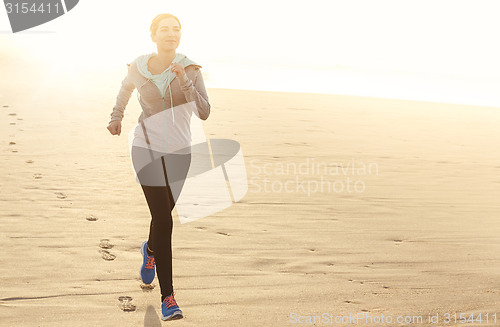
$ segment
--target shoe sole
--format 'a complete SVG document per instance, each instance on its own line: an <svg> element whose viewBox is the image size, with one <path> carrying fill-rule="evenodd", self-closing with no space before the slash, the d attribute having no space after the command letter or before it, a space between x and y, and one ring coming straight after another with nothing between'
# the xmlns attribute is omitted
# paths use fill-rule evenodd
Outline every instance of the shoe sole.
<svg viewBox="0 0 500 327"><path fill-rule="evenodd" d="M143 257L143 261L144 263L144 259L146 255L144 247L144 242L141 246L141 253ZM141 281L146 285L151 285L154 280L154 276L153 279L151 282L152 283L145 283L142 279L142 274L141 277ZM141 270L142 268L142 263L140 268Z"/></svg>
<svg viewBox="0 0 500 327"><path fill-rule="evenodd" d="M169 320L173 320L182 319L183 317L183 315L181 311L176 311L169 316L166 317L164 316L163 315L161 319L164 321Z"/></svg>

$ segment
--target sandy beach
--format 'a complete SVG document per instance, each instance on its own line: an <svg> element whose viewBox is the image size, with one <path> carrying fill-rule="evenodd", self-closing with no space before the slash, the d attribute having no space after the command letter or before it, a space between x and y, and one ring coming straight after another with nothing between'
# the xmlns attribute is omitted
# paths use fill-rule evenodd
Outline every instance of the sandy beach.
<svg viewBox="0 0 500 327"><path fill-rule="evenodd" d="M0 81L0 206L0 325L5 326L436 326L458 326L461 312L466 317L482 315L482 322L465 325L500 326L500 108L469 106L345 96L208 89L212 112L204 126L207 137L238 140L245 158L249 188L243 200L216 214L183 225L174 217L173 248L174 289L185 318L179 321L161 322L159 284L152 291L140 288L141 243L147 236L150 216L143 193L132 172L126 134L136 123L141 110L134 93L126 110L121 137L111 136L106 128L125 69L104 74L90 71L73 80L60 78L22 58L1 54ZM362 317L356 323L334 319L350 316ZM439 324L429 322L429 315L439 317ZM123 311L132 304L135 311Z"/></svg>

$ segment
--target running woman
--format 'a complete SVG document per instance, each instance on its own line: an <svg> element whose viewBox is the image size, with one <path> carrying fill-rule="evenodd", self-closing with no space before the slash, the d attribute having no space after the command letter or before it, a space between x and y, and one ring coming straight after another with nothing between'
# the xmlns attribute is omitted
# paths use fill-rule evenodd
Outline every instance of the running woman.
<svg viewBox="0 0 500 327"><path fill-rule="evenodd" d="M138 119L139 123L134 132L134 139L131 151L132 162L146 199L151 215L151 220L148 240L142 243L141 250L143 260L140 272L143 283L151 285L156 274L160 283L162 320L180 319L184 316L174 297L172 274L172 244L171 239L173 227L172 212L187 174L191 161L190 145L191 139L190 118L193 113L203 120L207 119L210 113L210 106L199 66L184 55L176 52L181 36L181 25L179 19L173 15L164 13L155 17L150 25L151 39L156 44L157 52L140 56L128 65L128 73L122 82L107 128L112 135L120 135L124 111L133 91L137 89L142 112Z"/></svg>

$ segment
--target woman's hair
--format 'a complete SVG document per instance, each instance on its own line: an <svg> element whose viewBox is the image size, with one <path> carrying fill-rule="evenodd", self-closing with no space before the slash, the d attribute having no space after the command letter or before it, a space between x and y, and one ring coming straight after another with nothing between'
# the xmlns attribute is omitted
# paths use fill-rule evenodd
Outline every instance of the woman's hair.
<svg viewBox="0 0 500 327"><path fill-rule="evenodd" d="M152 34L156 33L156 31L161 20L165 19L166 18L174 18L179 24L179 28L181 28L181 24L178 18L175 16L171 14L166 13L162 13L162 14L157 15L153 20L150 27L150 30Z"/></svg>

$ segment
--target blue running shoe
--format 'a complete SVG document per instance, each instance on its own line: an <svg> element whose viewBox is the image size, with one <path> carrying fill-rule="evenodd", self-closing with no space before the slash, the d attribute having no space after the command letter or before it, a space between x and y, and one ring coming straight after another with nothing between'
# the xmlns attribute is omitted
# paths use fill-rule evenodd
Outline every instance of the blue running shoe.
<svg viewBox="0 0 500 327"><path fill-rule="evenodd" d="M166 297L163 301L161 306L162 312L162 320L174 320L183 318L183 315L174 297L175 293L176 292L172 292L172 294Z"/></svg>
<svg viewBox="0 0 500 327"><path fill-rule="evenodd" d="M147 249L147 241L144 241L141 247L141 252L143 257L143 261L140 272L141 278L143 283L146 284L150 284L153 282L155 275L155 263L154 256L149 256L146 249Z"/></svg>

